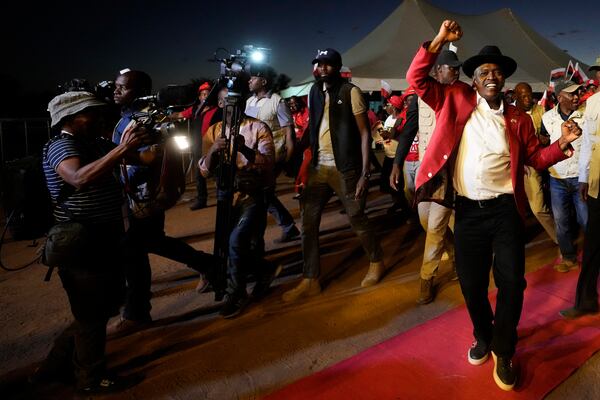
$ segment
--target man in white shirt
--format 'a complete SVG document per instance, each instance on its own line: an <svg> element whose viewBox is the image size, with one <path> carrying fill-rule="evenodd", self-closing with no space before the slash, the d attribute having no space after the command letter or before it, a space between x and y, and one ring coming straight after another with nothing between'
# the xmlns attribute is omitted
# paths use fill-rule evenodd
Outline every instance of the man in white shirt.
<svg viewBox="0 0 600 400"><path fill-rule="evenodd" d="M595 314L599 311L597 286L600 269L600 213L600 92L590 97L587 101L587 106L584 116L584 123L583 134L579 159L579 192L583 201L586 201L588 209L588 217L583 248L582 268L578 279L575 303L572 308L560 311L561 316L567 319L575 319L590 314Z"/></svg>
<svg viewBox="0 0 600 400"><path fill-rule="evenodd" d="M567 272L578 267L577 258L577 248L575 244L579 231L573 226L577 223L583 230L587 222L587 206L578 193L578 165L581 142L580 138L571 143L575 151L573 157L558 163L549 168L550 178L550 190L552 209L554 217L558 242L562 258L561 262L554 267L558 272ZM561 126L564 121L571 120L582 126L583 120L583 113L578 109L579 105L578 88L582 86L570 81L560 81L555 86L558 104L542 116L542 134L548 133L551 141L557 140L561 135ZM573 213L576 217L576 221L572 218Z"/></svg>

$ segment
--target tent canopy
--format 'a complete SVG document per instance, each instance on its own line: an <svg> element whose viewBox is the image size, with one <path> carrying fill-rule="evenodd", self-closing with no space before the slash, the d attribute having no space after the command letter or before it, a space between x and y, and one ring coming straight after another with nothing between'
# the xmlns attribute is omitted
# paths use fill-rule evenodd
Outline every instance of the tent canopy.
<svg viewBox="0 0 600 400"><path fill-rule="evenodd" d="M486 45L497 45L504 54L515 59L518 65L516 72L506 81L506 87L511 88L518 82L527 82L532 86L534 91L544 91L547 86L550 71L556 68L565 67L571 59L574 65L577 61L587 72L587 65L572 57L536 32L508 8L481 15L463 15L450 12L436 7L423 0L404 0L400 6L369 34L342 55L343 63L352 70L352 82L365 91L380 91L380 79L388 81L394 90L405 90L408 85L405 78L409 66L417 50L426 40L430 40L436 35L443 20L449 19L456 20L462 27L464 34L460 41L455 43L459 59L463 60L477 53ZM310 77L283 92L284 97L306 94L313 78ZM466 81L470 79L461 74L461 79Z"/></svg>

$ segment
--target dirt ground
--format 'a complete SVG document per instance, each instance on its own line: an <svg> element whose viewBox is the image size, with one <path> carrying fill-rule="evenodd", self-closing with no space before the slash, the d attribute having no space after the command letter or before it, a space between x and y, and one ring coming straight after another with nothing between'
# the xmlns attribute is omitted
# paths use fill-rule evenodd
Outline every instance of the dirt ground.
<svg viewBox="0 0 600 400"><path fill-rule="evenodd" d="M417 307L418 276L425 234L418 227L386 215L385 210L390 204L389 198L372 189L368 207L369 216L375 219L385 234L383 244L388 272L380 284L368 289L359 288L368 263L358 241L350 230L346 216L340 213L341 205L333 199L325 210L321 227L321 248L324 289L322 295L293 304L283 304L280 296L298 281L302 269L300 241L277 246L273 241L281 231L270 216L266 235L267 257L285 266L283 272L275 282L269 296L259 303L251 303L243 314L231 321L218 317L218 304L213 302L212 293L198 295L194 290L197 280L195 273L184 266L157 256L151 256L153 271L153 325L148 329L107 343L108 364L120 374L141 373L146 379L134 388L108 398L125 399L257 399L302 377L309 375L433 318L463 303L457 281L444 282L435 303ZM35 265L22 271L0 274L0 395L3 399L32 398L26 384L26 377L48 352L53 339L71 320L66 296L56 275L49 283L43 282L46 267ZM192 197L191 185L182 202L167 213L166 232L172 236L181 238L197 249L211 251L214 231L214 196L207 209L190 212L187 201ZM549 395L548 399L600 399L600 355L596 354ZM557 254L557 249L531 218L528 222L527 271L533 271L553 261ZM3 249L2 259L7 264L13 264L32 257L34 250L30 242L9 242ZM299 222L298 203L293 199L291 180L282 179L279 186L280 198ZM33 397L63 399L74 397L70 388L57 385ZM449 265L444 262L441 273L447 272Z"/></svg>

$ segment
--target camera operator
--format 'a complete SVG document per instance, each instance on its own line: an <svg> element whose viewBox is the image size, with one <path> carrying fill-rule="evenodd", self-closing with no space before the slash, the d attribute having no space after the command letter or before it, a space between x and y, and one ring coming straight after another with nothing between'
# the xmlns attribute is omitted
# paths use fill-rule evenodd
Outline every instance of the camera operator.
<svg viewBox="0 0 600 400"><path fill-rule="evenodd" d="M103 115L107 110L106 105L89 92L66 92L52 99L48 106L53 126L62 132L46 144L43 153L43 167L47 183L54 205L54 215L57 222L74 221L83 224L87 233L85 250L78 256L72 256L69 266L59 265L59 275L69 300L74 322L59 335L46 359L30 380L35 384L47 383L57 381L67 383L75 379L77 391L85 393L105 393L123 389L135 383L131 379L109 376L105 368L106 325L110 317L117 314L122 300L124 280L119 250L122 236L124 232L121 208L123 200L121 187L115 171L117 164L127 156L133 156L145 137L143 131L131 129L124 133L122 142L116 146L102 136L107 127Z"/></svg>
<svg viewBox="0 0 600 400"><path fill-rule="evenodd" d="M180 262L212 279L212 274L216 269L215 256L197 250L181 240L167 236L164 231L165 213L158 210L148 215L141 215L130 211L129 226L125 241L127 293L122 319L115 325L109 328L109 335L124 335L143 328L151 321L150 311L151 307L151 271L148 253L156 254ZM123 139L122 134L127 126L131 123L134 113L141 110L135 99L149 94L151 90L151 79L146 73L139 71L127 71L117 77L115 83L114 100L122 109L122 116L113 133L113 142L119 144ZM150 167L127 165L128 196L130 201L130 207L135 201L150 204L154 200L149 197L148 188L154 184L153 180L157 179L156 168L160 168L161 163L156 160ZM213 280L213 287L219 287Z"/></svg>
<svg viewBox="0 0 600 400"><path fill-rule="evenodd" d="M275 80L280 79L271 67L264 65L251 65L251 77L249 83L249 88L253 95L247 99L245 113L249 116L260 120L267 124L272 131L275 148L275 175L272 187L266 188L268 210L274 217L282 230L282 236L275 242L282 243L297 239L300 233L292 216L275 194L275 180L284 167L285 163L289 161L293 155L295 138L293 121L290 110L283 99L276 93L277 89Z"/></svg>
<svg viewBox="0 0 600 400"><path fill-rule="evenodd" d="M223 317L231 318L239 314L248 303L248 295L246 291L247 274L253 272L257 282L252 292L253 299L258 299L265 295L275 275L276 265L264 260L264 234L266 226L266 213L265 188L273 186L274 143L271 132L266 124L256 119L244 115L240 124L238 139L237 169L234 185L235 193L234 197L232 231L229 237L229 257L226 301L220 312ZM200 172L206 177L215 172L219 163L219 152L230 145L229 140L221 136L223 122L219 122L209 128L203 139L203 156L199 163ZM232 122L231 108L225 107L226 134L229 139ZM225 88L219 92L219 103L224 105L229 91Z"/></svg>

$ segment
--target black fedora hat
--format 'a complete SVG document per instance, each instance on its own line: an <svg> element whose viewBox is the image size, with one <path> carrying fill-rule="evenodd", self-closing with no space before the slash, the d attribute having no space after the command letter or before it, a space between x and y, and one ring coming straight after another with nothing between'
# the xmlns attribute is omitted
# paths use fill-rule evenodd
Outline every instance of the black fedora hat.
<svg viewBox="0 0 600 400"><path fill-rule="evenodd" d="M498 46L488 45L483 47L477 55L473 56L466 60L464 62L462 67L464 72L468 77L472 78L476 68L485 63L491 63L499 65L506 78L510 77L515 71L517 67L517 64L515 60L502 54Z"/></svg>

